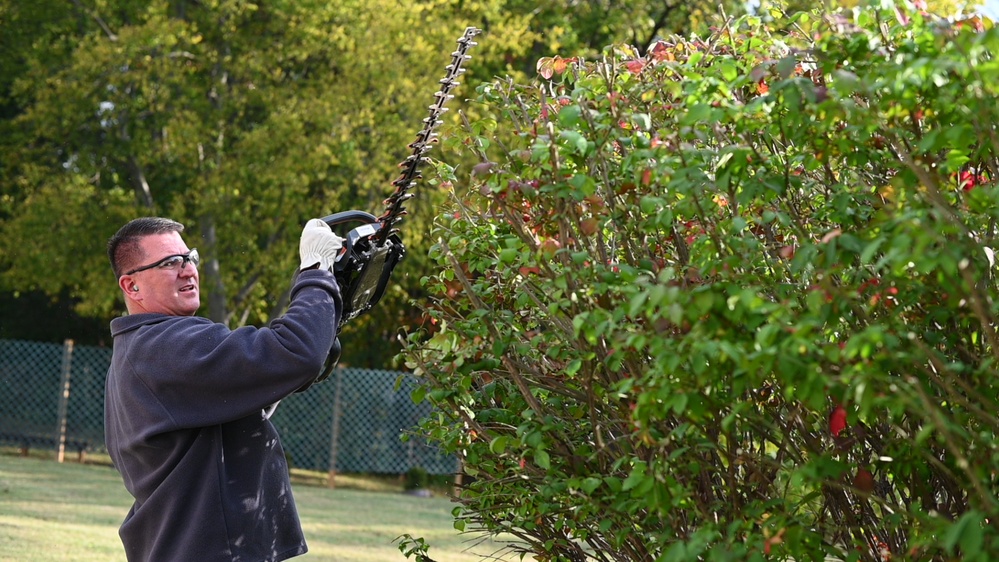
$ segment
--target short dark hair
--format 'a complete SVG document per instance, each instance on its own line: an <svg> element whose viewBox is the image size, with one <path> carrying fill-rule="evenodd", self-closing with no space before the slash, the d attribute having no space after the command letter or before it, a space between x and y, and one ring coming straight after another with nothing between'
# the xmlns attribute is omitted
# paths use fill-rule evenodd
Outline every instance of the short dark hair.
<svg viewBox="0 0 999 562"><path fill-rule="evenodd" d="M115 278L119 278L125 270L135 266L136 262L143 257L139 244L141 239L148 236L173 232L181 233L184 229L183 225L168 218L154 217L141 217L130 221L120 228L115 235L108 240L107 247L107 252Z"/></svg>

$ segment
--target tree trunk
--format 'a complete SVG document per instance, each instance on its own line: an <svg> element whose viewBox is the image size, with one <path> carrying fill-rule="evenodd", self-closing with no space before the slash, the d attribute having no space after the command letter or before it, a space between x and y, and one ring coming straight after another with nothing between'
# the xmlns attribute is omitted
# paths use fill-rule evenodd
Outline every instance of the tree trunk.
<svg viewBox="0 0 999 562"><path fill-rule="evenodd" d="M199 223L204 250L204 255L211 257L203 262L200 271L203 286L211 287L208 293L208 317L215 322L227 323L228 315L226 304L226 293L224 284L221 277L217 251L218 247L214 216L207 214L200 218Z"/></svg>
<svg viewBox="0 0 999 562"><path fill-rule="evenodd" d="M130 173L130 177L136 196L137 203L145 208L152 209L154 205L150 187L144 173L142 166L133 155L129 157L127 164Z"/></svg>

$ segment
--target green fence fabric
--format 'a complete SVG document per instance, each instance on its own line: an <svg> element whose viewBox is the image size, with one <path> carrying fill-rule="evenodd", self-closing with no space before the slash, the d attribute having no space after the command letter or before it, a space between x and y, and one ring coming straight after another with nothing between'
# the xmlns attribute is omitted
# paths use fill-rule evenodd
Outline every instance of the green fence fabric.
<svg viewBox="0 0 999 562"><path fill-rule="evenodd" d="M457 461L425 443L414 431L419 420L431 411L428 403L414 404L409 395L418 383L410 373L337 367L327 380L282 401L272 417L293 467L343 473L403 474L415 466L434 474L454 474L457 469ZM111 355L109 347L81 346L11 340L0 340L0 443L22 447L55 449L63 439L67 453L81 450L104 451L103 415L105 378ZM403 434L411 435L407 441L400 438Z"/></svg>

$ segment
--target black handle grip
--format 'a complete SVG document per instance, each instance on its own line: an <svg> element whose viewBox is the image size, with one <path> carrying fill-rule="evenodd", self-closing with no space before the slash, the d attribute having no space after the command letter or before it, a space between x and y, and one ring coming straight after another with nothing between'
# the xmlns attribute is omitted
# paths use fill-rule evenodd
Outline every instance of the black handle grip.
<svg viewBox="0 0 999 562"><path fill-rule="evenodd" d="M352 222L358 222L366 224L374 223L378 222L378 218L373 214L358 210L353 210L335 213L322 218L331 228L336 225Z"/></svg>

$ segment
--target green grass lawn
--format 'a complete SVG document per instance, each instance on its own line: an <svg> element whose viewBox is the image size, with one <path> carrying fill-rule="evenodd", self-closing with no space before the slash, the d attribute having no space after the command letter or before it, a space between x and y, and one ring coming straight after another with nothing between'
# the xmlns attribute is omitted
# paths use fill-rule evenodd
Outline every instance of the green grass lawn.
<svg viewBox="0 0 999 562"><path fill-rule="evenodd" d="M49 459L0 454L0 562L123 561L124 556L116 530L132 503L115 469L103 464L58 463ZM406 561L395 541L402 533L424 538L432 545L428 553L437 562L473 562L501 552L504 543L458 533L452 526L451 511L455 504L441 496L422 498L404 494L392 482L337 477L337 489L308 485L299 474L294 490L310 552L294 560L310 561L365 562ZM507 554L506 560L517 559Z"/></svg>

